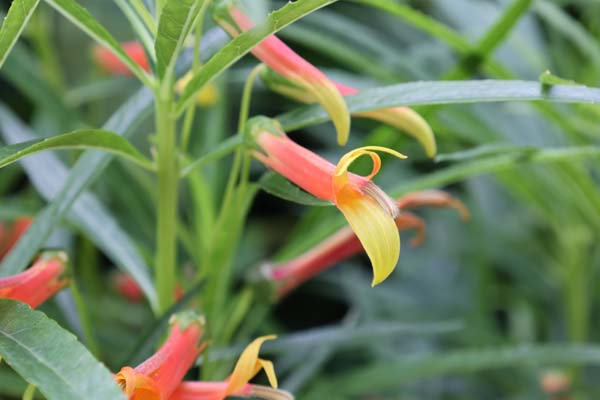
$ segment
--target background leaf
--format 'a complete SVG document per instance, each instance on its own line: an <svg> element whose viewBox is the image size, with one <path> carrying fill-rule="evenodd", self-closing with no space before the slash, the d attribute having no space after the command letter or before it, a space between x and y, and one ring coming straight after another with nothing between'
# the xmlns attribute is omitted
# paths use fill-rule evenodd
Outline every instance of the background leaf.
<svg viewBox="0 0 600 400"><path fill-rule="evenodd" d="M152 168L151 162L144 157L139 151L124 138L112 132L96 129L85 129L58 135L46 138L30 140L26 142L17 143L4 147L0 147L0 168L10 164L22 158L42 151L64 149L85 149L92 148L109 152L121 156L147 168Z"/></svg>
<svg viewBox="0 0 600 400"><path fill-rule="evenodd" d="M30 18L39 3L39 0L13 0L5 19L0 27L0 69L15 44Z"/></svg>
<svg viewBox="0 0 600 400"><path fill-rule="evenodd" d="M56 322L46 317L42 312L33 310L27 304L0 298L0 354L7 363L29 382L33 384L50 400L79 400L83 399L112 400L125 400L124 396L116 384L110 372L88 352L82 344L70 333L61 328Z"/></svg>
<svg viewBox="0 0 600 400"><path fill-rule="evenodd" d="M262 189L271 194L280 198L300 204L311 206L329 206L333 203L319 199L304 191L279 174L271 171L264 174L260 180L259 183Z"/></svg>

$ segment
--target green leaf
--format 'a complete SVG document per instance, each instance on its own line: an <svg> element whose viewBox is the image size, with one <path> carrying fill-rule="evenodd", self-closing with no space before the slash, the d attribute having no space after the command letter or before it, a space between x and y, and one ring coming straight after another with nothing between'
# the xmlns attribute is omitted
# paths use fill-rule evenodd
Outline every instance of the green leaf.
<svg viewBox="0 0 600 400"><path fill-rule="evenodd" d="M264 22L241 34L235 38L225 46L217 53L195 74L187 85L177 104L176 113L181 114L187 107L189 102L193 100L197 91L250 51L254 47L259 44L262 40L282 29L293 22L314 11L325 6L333 3L338 0L298 0L294 2L290 2L283 7L271 13Z"/></svg>
<svg viewBox="0 0 600 400"><path fill-rule="evenodd" d="M384 361L368 367L362 367L354 373L350 373L335 379L328 379L327 383L319 387L319 392L325 393L329 390L335 390L339 394L349 394L356 395L397 388L401 385L414 382L420 379L446 375L452 373L469 373L496 368L518 367L544 365L578 365L585 364L600 365L600 346L588 345L577 345L562 343L496 348L465 350L459 350L443 353L408 356L404 355L402 360Z"/></svg>
<svg viewBox="0 0 600 400"><path fill-rule="evenodd" d="M539 81L544 85L552 86L555 85L577 85L576 81L564 79L552 74L549 70L545 70L539 77Z"/></svg>
<svg viewBox="0 0 600 400"><path fill-rule="evenodd" d="M267 192L282 199L309 206L329 206L333 203L319 199L304 191L279 174L271 171L264 174L259 182L261 188Z"/></svg>
<svg viewBox="0 0 600 400"><path fill-rule="evenodd" d="M0 147L0 168L10 164L24 157L46 150L71 149L82 149L91 148L106 151L123 157L145 168L149 169L153 168L152 163L147 159L131 144L127 140L113 132L97 129L84 129L51 137L31 140L2 147Z"/></svg>
<svg viewBox="0 0 600 400"><path fill-rule="evenodd" d="M583 86L557 85L546 91L540 82L532 81L500 80L477 80L473 81L427 81L406 83L365 90L355 95L345 97L351 113L363 112L385 108L399 106L442 104L457 104L491 102L526 101L542 101L572 103L588 103L593 104L600 103L600 89ZM320 106L306 106L276 117L284 129L288 131L327 121L329 116Z"/></svg>
<svg viewBox="0 0 600 400"><path fill-rule="evenodd" d="M74 0L45 0L48 3L96 41L110 50L119 60L125 64L134 75L148 87L153 87L154 83L154 79L145 72L125 51L114 37L110 34L106 28L96 21L94 17Z"/></svg>
<svg viewBox="0 0 600 400"><path fill-rule="evenodd" d="M570 147L537 149L530 147L515 148L502 154L469 161L464 161L455 165L431 173L401 184L397 186L390 191L394 197L413 191L440 187L457 182L468 177L476 176L487 173L495 173L514 168L519 168L526 164L571 161L600 156L600 146L574 146ZM478 158L482 153L474 150L469 153L459 152L455 157L446 154L445 159L466 159L470 157Z"/></svg>
<svg viewBox="0 0 600 400"><path fill-rule="evenodd" d="M39 192L51 202L36 217L33 224L0 265L0 276L9 276L24 270L54 230L67 215L110 257L117 266L132 275L142 289L152 306L156 306L156 293L149 275L149 270L132 241L98 200L85 191L98 177L111 160L111 154L93 151L84 153L69 174L62 163L50 154L40 154L34 159L22 160L33 183ZM104 129L122 134L126 137L132 134L138 123L148 115L153 98L150 90L142 89L122 106L104 125ZM14 135L12 141L31 139L31 134L10 111L0 106L0 130L5 135Z"/></svg>
<svg viewBox="0 0 600 400"><path fill-rule="evenodd" d="M40 0L13 0L6 17L0 28L0 69L15 44L38 4Z"/></svg>
<svg viewBox="0 0 600 400"><path fill-rule="evenodd" d="M169 0L163 9L160 17L155 45L157 61L157 68L158 76L164 78L168 68L172 70L177 55L183 46L184 42L188 35L199 12L206 2L205 0Z"/></svg>
<svg viewBox="0 0 600 400"><path fill-rule="evenodd" d="M116 384L111 374L104 365L95 359L75 337L41 312L32 309L26 304L11 300L4 299L0 301L0 355L9 365L29 382L33 384L50 400L94 400L125 400L124 396Z"/></svg>

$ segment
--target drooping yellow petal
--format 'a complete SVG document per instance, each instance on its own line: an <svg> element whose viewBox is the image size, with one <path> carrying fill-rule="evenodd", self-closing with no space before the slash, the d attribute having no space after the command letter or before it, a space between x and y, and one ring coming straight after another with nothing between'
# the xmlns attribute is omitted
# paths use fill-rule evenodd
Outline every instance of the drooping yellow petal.
<svg viewBox="0 0 600 400"><path fill-rule="evenodd" d="M374 273L372 286L379 284L389 276L395 267L400 253L400 238L395 222L399 210L395 202L380 189L369 180L379 172L381 164L380 158L376 151L388 153L400 158L407 158L403 154L384 147L374 146L366 146L351 151L344 155L337 164L332 183L336 198L336 205L344 215L363 246L371 261ZM365 155L370 157L373 163L372 173L365 177L357 177L348 173L348 169L352 163L360 157Z"/></svg>
<svg viewBox="0 0 600 400"><path fill-rule="evenodd" d="M229 379L229 384L226 392L229 394L234 393L243 388L245 384L249 382L260 370L265 364L269 363L271 365L266 365L265 372L266 372L270 382L275 382L275 386L277 384L273 367L268 361L259 359L258 356L260 348L265 341L275 339L276 335L269 335L257 338L247 346L240 356L232 373Z"/></svg>
<svg viewBox="0 0 600 400"><path fill-rule="evenodd" d="M436 155L437 147L435 137L431 128L422 116L413 110L407 107L393 107L361 113L353 114L358 117L374 119L399 129L412 136L420 142L424 149L428 157L432 158Z"/></svg>
<svg viewBox="0 0 600 400"><path fill-rule="evenodd" d="M262 359L258 359L260 366L264 371L267 376L269 383L273 388L277 388L278 387L278 383L273 364L271 361Z"/></svg>
<svg viewBox="0 0 600 400"><path fill-rule="evenodd" d="M400 237L393 217L373 199L368 196L351 196L338 202L338 207L345 217L364 248L371 262L374 274L372 284L374 286L380 283L388 277L394 269L400 254Z"/></svg>
<svg viewBox="0 0 600 400"><path fill-rule="evenodd" d="M315 82L297 82L300 84L304 84L307 90L313 94L317 101L326 111L329 115L334 125L337 132L337 141L340 146L345 145L348 140L350 129L350 115L347 106L343 97L332 83L326 79Z"/></svg>

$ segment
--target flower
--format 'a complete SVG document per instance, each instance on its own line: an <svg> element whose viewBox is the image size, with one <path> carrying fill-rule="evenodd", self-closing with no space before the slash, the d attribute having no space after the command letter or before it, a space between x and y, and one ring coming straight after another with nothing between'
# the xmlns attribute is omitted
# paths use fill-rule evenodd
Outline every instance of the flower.
<svg viewBox="0 0 600 400"><path fill-rule="evenodd" d="M415 111L407 107L392 107L382 109L351 114L354 116L373 119L389 125L403 131L416 138L421 143L428 157L434 157L436 153L437 149L435 137L431 128L425 120ZM265 67L261 72L261 78L267 87L276 92L303 103L314 103L318 101L311 93L275 71ZM335 82L332 82L343 97L359 93L358 89Z"/></svg>
<svg viewBox="0 0 600 400"><path fill-rule="evenodd" d="M241 354L232 373L226 380L217 382L182 382L170 398L170 400L221 400L231 395L246 397L249 396L258 396L268 399L292 399L291 395L277 389L277 380L272 362L258 357L260 348L265 341L275 339L274 335L260 337L254 340ZM270 384L273 389L258 385L247 384L261 369L265 371Z"/></svg>
<svg viewBox="0 0 600 400"><path fill-rule="evenodd" d="M260 268L261 279L275 283L277 297L283 297L302 283L339 262L364 251L363 247L354 232L348 227L344 227L318 245L296 258L286 262L275 264L269 263L263 264ZM425 191L410 193L397 199L397 204L402 212L395 220L398 230L417 229L417 234L411 242L412 247L419 245L424 241L425 231L425 224L422 219L404 210L408 208L425 206L444 207L451 207L456 209L463 220L469 218L469 212L463 203L446 193L438 190Z"/></svg>
<svg viewBox="0 0 600 400"><path fill-rule="evenodd" d="M187 311L173 316L171 320L171 328L169 336L165 342L154 355L135 368L124 367L116 374L115 379L130 400L164 400L168 399L180 383L188 370L193 364L205 345L201 340L204 330L204 318Z"/></svg>
<svg viewBox="0 0 600 400"><path fill-rule="evenodd" d="M335 204L343 214L364 248L371 261L374 273L373 286L383 281L394 269L400 253L400 241L395 222L400 210L393 200L371 181L380 169L381 161L376 152L385 152L400 158L407 158L402 154L387 148L375 146L362 147L348 152L341 158L336 166L324 159L290 140L281 129L277 122L263 117L258 117L249 123L251 137L260 149L253 152L255 157L268 167L274 170L318 198L330 201ZM374 164L370 174L365 177L347 172L353 161L363 156L369 156Z"/></svg>
<svg viewBox="0 0 600 400"><path fill-rule="evenodd" d="M284 43L274 35L270 35L259 44L252 49L252 53L264 63L307 93L327 111L336 129L339 144L343 145L347 142L350 128L350 116L344 99L333 83L318 69L298 55ZM213 17L219 25L233 37L252 28L254 24L243 12L228 1L220 3L213 13Z"/></svg>
<svg viewBox="0 0 600 400"><path fill-rule="evenodd" d="M68 259L66 253L62 252L46 252L41 255L38 258L30 268L23 272L16 275L3 278L0 278L0 298L5 298L12 299L24 302L35 308L67 285L69 280L64 277L66 266Z"/></svg>
<svg viewBox="0 0 600 400"><path fill-rule="evenodd" d="M120 75L133 76L133 74L125 64L120 60L116 56L111 50L99 45L95 45L92 51L93 57L96 63L106 72L112 75ZM146 71L150 71L149 63L142 45L136 41L130 41L128 42L120 43L123 49L140 67Z"/></svg>
<svg viewBox="0 0 600 400"><path fill-rule="evenodd" d="M15 220L9 227L4 223L0 223L0 260L6 256L32 223L34 221L29 217L20 217Z"/></svg>

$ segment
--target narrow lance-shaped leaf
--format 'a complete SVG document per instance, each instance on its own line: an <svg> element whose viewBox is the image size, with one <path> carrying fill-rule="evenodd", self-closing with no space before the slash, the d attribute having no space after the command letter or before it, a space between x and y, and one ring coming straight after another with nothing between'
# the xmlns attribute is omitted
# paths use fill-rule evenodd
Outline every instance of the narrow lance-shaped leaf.
<svg viewBox="0 0 600 400"><path fill-rule="evenodd" d="M153 87L153 80L124 50L119 43L88 11L73 0L47 0L45 1L85 32L96 41L111 50L119 60L123 62L146 86Z"/></svg>
<svg viewBox="0 0 600 400"><path fill-rule="evenodd" d="M40 0L13 0L13 1L6 17L0 28L0 68L1 68L6 58L17 41L20 35L36 8Z"/></svg>
<svg viewBox="0 0 600 400"><path fill-rule="evenodd" d="M80 149L91 148L105 151L119 155L144 167L149 169L153 168L151 162L147 159L132 145L124 138L112 132L96 129L86 129L58 135L51 137L31 140L2 147L0 147L0 168L10 164L22 158L45 150L72 149Z"/></svg>
<svg viewBox="0 0 600 400"><path fill-rule="evenodd" d="M172 69L178 53L181 49L185 40L188 35L199 12L206 0L170 0L165 6L160 17L155 45L157 61L157 70L158 74L161 78L165 76L167 69Z"/></svg>
<svg viewBox="0 0 600 400"><path fill-rule="evenodd" d="M497 80L477 80L475 81L431 81L413 82L363 90L358 94L346 97L349 110L353 113L398 106L444 104L457 104L491 102L526 101L544 101L570 103L600 103L600 89L587 87L582 85L555 85L548 89L538 81ZM329 116L320 106L307 106L278 116L277 119L286 131L327 121Z"/></svg>
<svg viewBox="0 0 600 400"><path fill-rule="evenodd" d="M0 356L15 370L49 399L72 400L124 400L125 398L116 384L111 374L104 365L97 361L75 337L41 312L32 309L24 303L6 299L0 299Z"/></svg>
<svg viewBox="0 0 600 400"><path fill-rule="evenodd" d="M195 74L187 85L178 102L176 110L178 114L185 110L189 102L193 100L197 91L246 54L255 46L270 35L275 33L293 22L314 11L327 5L334 3L337 0L296 0L298 1L288 3L283 7L271 13L263 23L241 34L235 38L225 46L202 67L199 72Z"/></svg>

